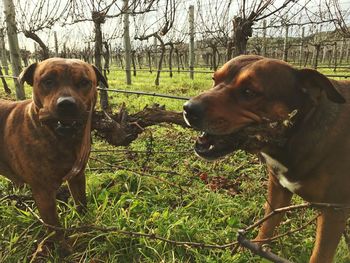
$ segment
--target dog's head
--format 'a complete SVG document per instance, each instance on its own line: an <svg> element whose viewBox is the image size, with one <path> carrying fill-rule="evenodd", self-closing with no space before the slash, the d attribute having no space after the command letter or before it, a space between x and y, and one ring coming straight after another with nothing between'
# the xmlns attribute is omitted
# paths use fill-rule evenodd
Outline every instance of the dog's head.
<svg viewBox="0 0 350 263"><path fill-rule="evenodd" d="M214 84L211 89L189 100L184 106L184 117L187 123L195 129L203 132L196 142L195 151L202 157L208 159L215 159L223 156L239 148L254 152L260 151L267 142L248 144L247 139L255 136L255 134L246 134L248 126L254 133L254 126L259 126L267 120L271 123L286 120L293 111L297 110L299 115L307 112L324 97L336 103L342 103L346 101L337 91L328 78L314 70L308 69L296 70L287 63L277 60L256 56L244 55L235 58L226 63L222 68L215 72L213 78Z"/></svg>
<svg viewBox="0 0 350 263"><path fill-rule="evenodd" d="M68 128L67 130L74 126L78 126L86 120L89 112L95 106L97 95L97 87L99 82L103 82L107 86L105 79L95 66L76 59L51 58L41 62L32 64L23 71L20 76L20 82L26 82L33 87L33 101L38 111L40 121Z"/></svg>

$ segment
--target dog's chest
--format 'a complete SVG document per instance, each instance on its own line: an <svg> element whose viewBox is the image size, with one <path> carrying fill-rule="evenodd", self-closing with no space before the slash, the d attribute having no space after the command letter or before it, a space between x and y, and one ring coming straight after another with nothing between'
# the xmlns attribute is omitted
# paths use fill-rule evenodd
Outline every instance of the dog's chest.
<svg viewBox="0 0 350 263"><path fill-rule="evenodd" d="M301 185L299 182L293 182L289 180L286 176L287 172L288 172L288 168L278 161L267 154L262 152L261 154L265 160L268 167L276 178L277 178L281 186L282 186L287 189L293 193L300 189Z"/></svg>
<svg viewBox="0 0 350 263"><path fill-rule="evenodd" d="M13 152L13 154L21 155L21 168L25 167L25 172L30 173L35 173L35 176L40 177L44 176L47 177L57 178L59 179L66 175L72 166L76 158L76 145L72 142L67 142L60 140L56 140L52 138L45 138L43 137L40 141L28 139L26 145L22 147L22 151L18 154L18 151ZM16 159L14 155L13 159Z"/></svg>

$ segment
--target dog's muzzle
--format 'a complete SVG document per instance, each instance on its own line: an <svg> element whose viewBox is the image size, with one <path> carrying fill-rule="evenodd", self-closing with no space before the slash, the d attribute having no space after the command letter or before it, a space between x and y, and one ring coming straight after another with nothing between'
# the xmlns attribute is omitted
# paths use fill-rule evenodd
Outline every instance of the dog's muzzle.
<svg viewBox="0 0 350 263"><path fill-rule="evenodd" d="M73 136L78 133L81 129L83 120L79 113L79 108L75 98L71 96L62 96L57 99L56 104L56 112L58 120L56 124L55 131L58 135L65 137Z"/></svg>
<svg viewBox="0 0 350 263"><path fill-rule="evenodd" d="M69 96L65 97L60 97L56 100L56 104L53 111L48 108L44 107L39 109L39 120L41 124L49 127L59 136L70 138L75 137L81 133L90 113L88 111L80 109L76 100L72 97Z"/></svg>
<svg viewBox="0 0 350 263"><path fill-rule="evenodd" d="M200 129L202 122L205 109L204 105L202 103L191 100L190 100L183 105L183 115L184 119L187 124L195 129Z"/></svg>
<svg viewBox="0 0 350 263"><path fill-rule="evenodd" d="M77 103L74 97L68 96L64 97L60 97L57 99L56 106L57 114L60 116L67 116L76 115L78 111L78 108Z"/></svg>
<svg viewBox="0 0 350 263"><path fill-rule="evenodd" d="M73 123L65 124L58 120L57 125L55 128L55 132L60 136L66 137L75 135L81 130L82 124L79 122L75 121L71 122Z"/></svg>

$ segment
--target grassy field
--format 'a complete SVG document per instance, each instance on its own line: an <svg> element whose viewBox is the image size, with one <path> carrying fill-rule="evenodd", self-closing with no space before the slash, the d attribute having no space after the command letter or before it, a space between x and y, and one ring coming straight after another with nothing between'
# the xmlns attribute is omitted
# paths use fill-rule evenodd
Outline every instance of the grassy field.
<svg viewBox="0 0 350 263"><path fill-rule="evenodd" d="M121 234L117 231L99 229L95 227L113 227L120 230L154 234L169 239L179 241L202 242L208 244L223 244L235 241L238 229L245 228L263 216L263 205L265 201L267 178L265 169L256 157L240 151L222 160L214 162L205 162L194 155L192 148L196 133L173 125L162 125L148 128L141 136L128 147L112 147L95 138L92 153L87 169L87 182L88 212L83 218L77 214L70 199L63 197L59 204L59 211L62 225L67 228L82 226L89 226L83 231L69 231L69 236L74 242L74 253L65 258L59 258L57 250L53 249L45 258L35 257L36 262L243 262L267 262L247 251L239 248L237 251L196 248L189 246L176 246L157 240ZM11 184L2 177L0 181L0 196L13 195L24 196L23 201L0 198L0 262L30 262L37 247L46 237L46 231L31 211L38 214L32 200L25 200L30 194L29 189L14 189ZM197 74L192 82L186 73L177 74L171 79L166 72L162 74L159 87L153 86L155 75L144 72L134 77L132 86L126 86L124 73L120 71L112 71L109 77L110 88L148 91L185 96L192 96L210 87L212 82L210 74ZM310 224L303 230L276 240L270 245L273 252L294 262L307 262L312 250L314 239L315 224ZM168 109L181 111L183 101L151 97L111 93L110 97L114 109L125 101L130 112L135 112L152 103L165 104ZM309 209L287 213L282 224L277 230L280 234L303 225L316 215L317 211ZM343 239L338 249L335 262L343 263L350 262L349 252ZM247 235L252 238L257 234L256 228ZM292 203L302 203L301 199L295 197ZM27 94L31 93L28 86Z"/></svg>

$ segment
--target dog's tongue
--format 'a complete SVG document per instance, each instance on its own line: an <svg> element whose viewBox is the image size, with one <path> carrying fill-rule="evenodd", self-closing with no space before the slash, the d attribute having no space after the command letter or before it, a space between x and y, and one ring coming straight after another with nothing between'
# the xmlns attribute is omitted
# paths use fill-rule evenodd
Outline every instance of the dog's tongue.
<svg viewBox="0 0 350 263"><path fill-rule="evenodd" d="M196 145L196 150L202 152L204 152L208 151L212 144L211 140L209 135L205 133L202 134L202 135L197 138Z"/></svg>
<svg viewBox="0 0 350 263"><path fill-rule="evenodd" d="M198 142L201 144L205 144L209 143L209 138L208 134L203 132L199 137L198 135Z"/></svg>

